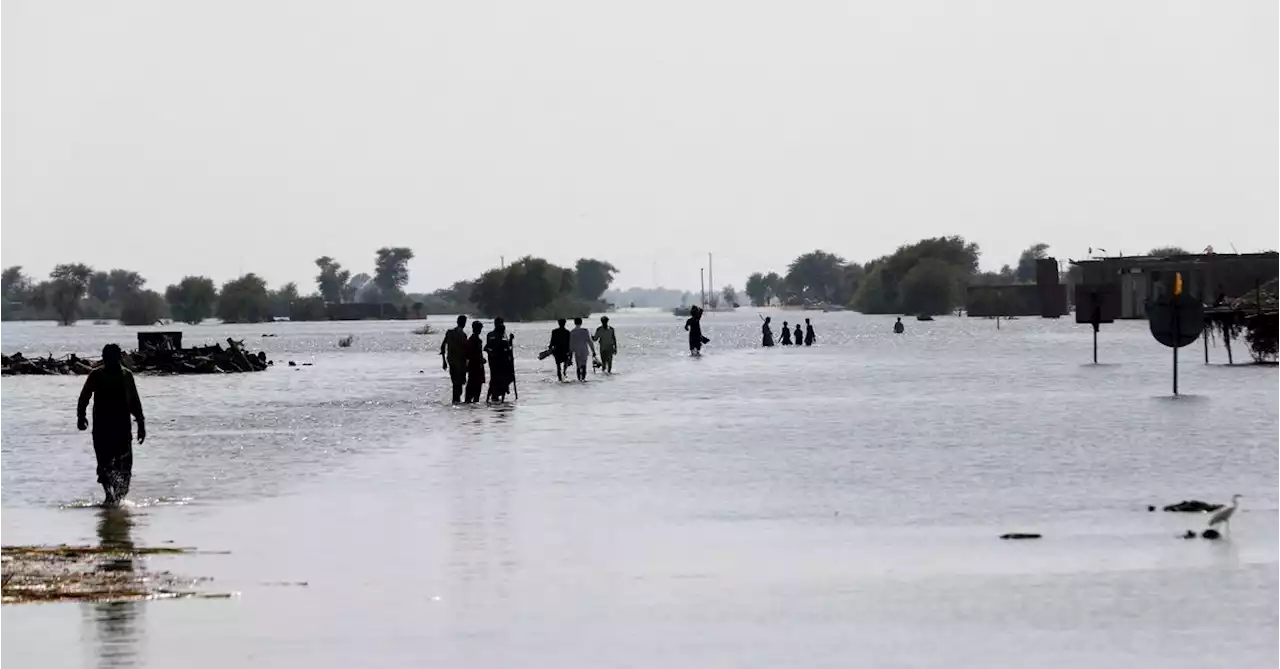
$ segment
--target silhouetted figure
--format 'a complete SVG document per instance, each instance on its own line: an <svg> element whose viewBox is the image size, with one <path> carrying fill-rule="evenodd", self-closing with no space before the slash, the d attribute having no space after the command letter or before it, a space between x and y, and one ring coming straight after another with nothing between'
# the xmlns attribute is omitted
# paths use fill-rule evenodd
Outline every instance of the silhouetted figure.
<svg viewBox="0 0 1280 669"><path fill-rule="evenodd" d="M893 330L895 334L901 334L905 332L905 327L902 322L900 317L898 317L894 325Z"/></svg>
<svg viewBox="0 0 1280 669"><path fill-rule="evenodd" d="M556 367L557 379L562 381L570 363L571 354L570 339L570 332L566 328L566 319L559 319L557 328L552 331L549 344L550 349L554 357Z"/></svg>
<svg viewBox="0 0 1280 669"><path fill-rule="evenodd" d="M488 334L483 351L489 354L488 360L490 374L487 401L494 402L504 402L507 394L514 379L514 364L512 348L513 336L509 338L506 333L504 319L495 317L493 331Z"/></svg>
<svg viewBox="0 0 1280 669"><path fill-rule="evenodd" d="M762 347L770 347L774 346L773 334L770 325L771 321L771 317L766 317L762 325Z"/></svg>
<svg viewBox="0 0 1280 669"><path fill-rule="evenodd" d="M611 374L613 359L618 349L616 333L609 323L608 316L602 316L600 320L601 324L596 330L592 339L599 343L599 353L604 373Z"/></svg>
<svg viewBox="0 0 1280 669"><path fill-rule="evenodd" d="M685 328L688 333L689 348L692 356L701 356L702 345L710 341L703 336L701 328L701 319L703 312L701 308L697 306L690 307L690 317L686 320Z"/></svg>
<svg viewBox="0 0 1280 669"><path fill-rule="evenodd" d="M788 322L784 321L780 335L780 344L784 346L789 346L792 344L791 337L791 331Z"/></svg>
<svg viewBox="0 0 1280 669"><path fill-rule="evenodd" d="M587 377L587 363L596 357L596 350L589 331L582 327L582 318L574 318L575 327L570 333L571 347L576 367L578 381L585 381Z"/></svg>
<svg viewBox="0 0 1280 669"><path fill-rule="evenodd" d="M452 403L456 404L461 402L463 391L467 378L466 346L467 338L465 327L467 320L467 316L461 315L457 317L457 327L446 331L440 349L443 368L449 371L452 387Z"/></svg>
<svg viewBox="0 0 1280 669"><path fill-rule="evenodd" d="M467 381L465 396L465 403L475 403L480 401L481 391L485 381L484 341L481 337L483 326L482 322L477 321L472 323L472 333L465 344Z"/></svg>
<svg viewBox="0 0 1280 669"><path fill-rule="evenodd" d="M816 336L813 327L810 322L810 319L806 318L805 321L804 344L806 346L812 346L816 340Z"/></svg>
<svg viewBox="0 0 1280 669"><path fill-rule="evenodd" d="M93 401L92 435L97 464L97 479L104 489L106 505L114 505L127 495L131 482L132 460L132 428L130 417L136 418L138 429L138 443L144 443L146 432L142 406L132 373L121 366L121 349L116 344L108 344L102 350L102 366L89 374L80 394L77 409L77 428L82 431L90 427L86 413L91 397Z"/></svg>
<svg viewBox="0 0 1280 669"><path fill-rule="evenodd" d="M800 323L797 323L794 330L794 346L800 346L803 341L803 334L802 329Z"/></svg>

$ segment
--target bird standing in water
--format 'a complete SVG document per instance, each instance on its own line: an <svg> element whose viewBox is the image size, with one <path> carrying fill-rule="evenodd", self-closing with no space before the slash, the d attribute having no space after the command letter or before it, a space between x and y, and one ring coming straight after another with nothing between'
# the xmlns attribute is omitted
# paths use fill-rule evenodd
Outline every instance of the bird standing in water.
<svg viewBox="0 0 1280 669"><path fill-rule="evenodd" d="M1230 506L1222 508L1213 513L1208 523L1209 527L1219 524L1223 524L1228 533L1230 532L1230 520L1238 507L1238 502L1242 495L1234 494Z"/></svg>

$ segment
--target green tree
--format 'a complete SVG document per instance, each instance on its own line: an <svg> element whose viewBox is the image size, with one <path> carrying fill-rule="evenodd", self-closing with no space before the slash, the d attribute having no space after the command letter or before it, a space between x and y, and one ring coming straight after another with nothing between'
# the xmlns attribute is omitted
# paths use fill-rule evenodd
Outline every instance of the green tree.
<svg viewBox="0 0 1280 669"><path fill-rule="evenodd" d="M925 259L933 259L954 266L958 283L965 283L978 272L979 247L957 236L924 239L916 243L902 246L892 254L870 261L864 266L865 276L854 297L854 307L864 313L900 313L900 284L915 265Z"/></svg>
<svg viewBox="0 0 1280 669"><path fill-rule="evenodd" d="M165 298L173 318L179 321L194 325L213 315L217 296L217 291L213 280L206 277L186 276L178 284L168 286L165 292Z"/></svg>
<svg viewBox="0 0 1280 669"><path fill-rule="evenodd" d="M270 292L269 297L271 304L271 314L273 318L280 318L289 317L291 310L293 304L301 299L295 282L288 282L276 290Z"/></svg>
<svg viewBox="0 0 1280 669"><path fill-rule="evenodd" d="M129 326L149 326L165 318L169 312L165 299L155 291L145 290L136 290L120 298L120 323Z"/></svg>
<svg viewBox="0 0 1280 669"><path fill-rule="evenodd" d="M582 258L578 260L575 264L578 295L587 301L597 301L613 282L614 275L619 270L609 262L593 259Z"/></svg>
<svg viewBox="0 0 1280 669"><path fill-rule="evenodd" d="M236 279L225 282L221 289L216 311L219 318L226 323L251 323L271 320L271 303L265 280L253 273L249 273Z"/></svg>
<svg viewBox="0 0 1280 669"><path fill-rule="evenodd" d="M1182 248L1177 246L1162 246L1151 249L1147 255L1157 257L1164 257L1184 255L1191 255L1189 252Z"/></svg>
<svg viewBox="0 0 1280 669"><path fill-rule="evenodd" d="M342 291L342 302L348 302L381 303L381 293L372 282L372 277L367 273L361 272L349 278Z"/></svg>
<svg viewBox="0 0 1280 669"><path fill-rule="evenodd" d="M926 258L917 263L902 280L900 288L901 301L900 308L901 313L934 315L949 313L956 303L959 295L958 268L941 260Z"/></svg>
<svg viewBox="0 0 1280 669"><path fill-rule="evenodd" d="M865 268L857 263L848 263L843 267L841 278L831 302L835 304L846 306L851 304L854 296L865 276Z"/></svg>
<svg viewBox="0 0 1280 669"><path fill-rule="evenodd" d="M502 269L492 269L486 272L473 284L470 297L481 313L487 316L500 316L513 321L544 319L560 317L587 316L591 310L591 305L576 294L576 273L572 270L554 265L544 259L526 256Z"/></svg>
<svg viewBox="0 0 1280 669"><path fill-rule="evenodd" d="M121 269L112 269L108 275L108 281L110 288L110 299L118 301L143 290L146 280L137 272Z"/></svg>
<svg viewBox="0 0 1280 669"><path fill-rule="evenodd" d="M327 255L316 259L315 263L320 270L316 278L317 287L321 295L326 302L337 303L344 301L344 291L351 276L349 271L342 268L341 264Z"/></svg>
<svg viewBox="0 0 1280 669"><path fill-rule="evenodd" d="M736 305L738 302L738 295L736 289L731 285L725 285L721 291L721 296L723 300L727 305L732 306Z"/></svg>
<svg viewBox="0 0 1280 669"><path fill-rule="evenodd" d="M1047 257L1048 244L1040 243L1036 243L1022 252L1019 257L1018 264L1015 275L1017 281L1022 282L1034 282L1036 277L1036 262Z"/></svg>
<svg viewBox="0 0 1280 669"><path fill-rule="evenodd" d="M4 269L2 281L3 285L0 291L0 319L7 320L20 317L26 314L32 296L33 286L31 280L22 271L22 267L16 265Z"/></svg>
<svg viewBox="0 0 1280 669"><path fill-rule="evenodd" d="M826 302L831 302L835 300L844 276L843 271L845 260L841 256L820 250L816 250L799 256L789 264L786 281L798 298Z"/></svg>
<svg viewBox="0 0 1280 669"><path fill-rule="evenodd" d="M402 289L407 283L409 279L408 262L414 258L414 254L412 250L406 247L385 247L377 250L373 281L382 294L384 300L392 296L398 296L402 294Z"/></svg>
<svg viewBox="0 0 1280 669"><path fill-rule="evenodd" d="M88 297L103 303L109 302L111 298L111 289L110 274L105 271L96 271L90 276L87 294Z"/></svg>
<svg viewBox="0 0 1280 669"><path fill-rule="evenodd" d="M759 272L755 272L748 277L744 290L753 306L760 307L767 306L770 292L768 284L765 279L765 275Z"/></svg>
<svg viewBox="0 0 1280 669"><path fill-rule="evenodd" d="M768 300L771 301L775 299L782 300L786 298L788 293L785 281L777 272L769 272L765 277L765 282L768 289Z"/></svg>
<svg viewBox="0 0 1280 669"><path fill-rule="evenodd" d="M76 322L80 313L81 303L85 296L93 270L83 263L58 264L50 274L50 281L47 285L47 303L55 312L63 325L70 325Z"/></svg>

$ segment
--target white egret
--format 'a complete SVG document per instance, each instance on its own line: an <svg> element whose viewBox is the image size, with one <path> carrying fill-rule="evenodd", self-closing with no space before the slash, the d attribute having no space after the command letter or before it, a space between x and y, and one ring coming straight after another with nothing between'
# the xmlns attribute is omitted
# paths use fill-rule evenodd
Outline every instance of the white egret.
<svg viewBox="0 0 1280 669"><path fill-rule="evenodd" d="M1213 513L1208 522L1209 528L1222 523L1229 534L1230 528L1230 520L1234 513L1238 507L1238 503L1242 495L1234 494L1230 505L1220 509Z"/></svg>

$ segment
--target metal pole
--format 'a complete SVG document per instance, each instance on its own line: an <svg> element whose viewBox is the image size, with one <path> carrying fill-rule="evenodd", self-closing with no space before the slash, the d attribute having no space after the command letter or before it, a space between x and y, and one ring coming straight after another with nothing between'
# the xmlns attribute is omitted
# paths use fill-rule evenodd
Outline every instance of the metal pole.
<svg viewBox="0 0 1280 669"><path fill-rule="evenodd" d="M1207 333L1202 333L1203 344L1204 348L1204 364L1209 364L1209 351Z"/></svg>
<svg viewBox="0 0 1280 669"><path fill-rule="evenodd" d="M1174 396L1178 396L1178 358L1177 354L1180 342L1181 333L1180 332L1180 320L1178 312L1178 303L1179 297L1175 295L1173 299L1173 305L1175 344L1173 348L1173 392Z"/></svg>
<svg viewBox="0 0 1280 669"><path fill-rule="evenodd" d="M1098 332L1096 328L1093 331L1093 364L1097 365L1098 361Z"/></svg>

